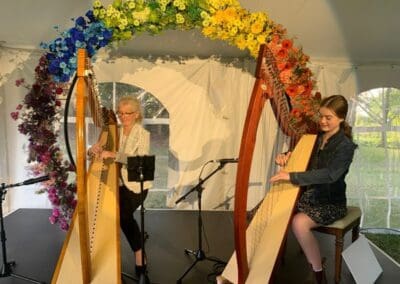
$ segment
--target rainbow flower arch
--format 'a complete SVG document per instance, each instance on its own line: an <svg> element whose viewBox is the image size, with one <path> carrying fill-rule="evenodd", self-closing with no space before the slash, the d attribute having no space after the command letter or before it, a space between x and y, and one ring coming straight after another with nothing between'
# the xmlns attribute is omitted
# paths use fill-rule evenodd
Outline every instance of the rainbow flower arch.
<svg viewBox="0 0 400 284"><path fill-rule="evenodd" d="M62 229L67 230L76 204L76 184L68 182L69 173L74 170L63 154L57 142L59 136L62 107L59 98L76 70L76 57L77 49L84 48L88 51L89 57L93 57L100 48L132 39L142 33L158 34L169 29L180 30L200 29L204 36L211 39L223 40L242 50L248 50L251 56L257 57L260 45L266 43L274 55L279 72L279 77L292 104L291 119L299 125L314 122L320 94L313 91L315 83L308 65L309 57L303 53L301 48L296 47L282 26L276 24L263 12L252 13L243 8L237 0L116 0L106 7L98 0L94 0L92 9L83 16L76 18L72 28L59 33L59 37L48 43L42 43L41 46L45 51L35 69L35 82L31 85L27 85L24 79L17 80L16 84L27 88L28 92L23 101L10 116L19 122L18 128L21 133L29 137L28 156L31 171L34 176L47 174L52 178L43 184L39 192L46 193L54 208L49 218L51 223L58 223Z"/></svg>

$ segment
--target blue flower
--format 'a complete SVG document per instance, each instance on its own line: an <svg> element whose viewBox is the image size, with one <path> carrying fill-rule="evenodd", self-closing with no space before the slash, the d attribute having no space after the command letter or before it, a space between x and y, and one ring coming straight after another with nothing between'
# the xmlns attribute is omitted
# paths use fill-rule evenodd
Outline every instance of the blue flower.
<svg viewBox="0 0 400 284"><path fill-rule="evenodd" d="M93 15L93 11L89 10L86 14L87 20L83 17L78 17L75 21L75 26L59 34L61 36L49 43L41 43L40 46L50 51L45 55L49 62L48 67L48 71L53 77L56 82L67 82L72 75L74 70L76 70L76 53L78 48L86 48L90 57L92 57L97 51L99 49L108 45L112 39L112 30L108 29L103 22L96 20Z"/></svg>

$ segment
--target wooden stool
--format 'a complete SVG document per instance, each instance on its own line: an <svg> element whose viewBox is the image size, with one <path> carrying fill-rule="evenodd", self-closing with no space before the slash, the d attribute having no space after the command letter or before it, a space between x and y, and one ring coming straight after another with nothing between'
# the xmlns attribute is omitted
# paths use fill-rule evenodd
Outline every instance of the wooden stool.
<svg viewBox="0 0 400 284"><path fill-rule="evenodd" d="M345 234L350 230L352 230L352 243L359 237L359 228L361 216L361 212L360 208L356 207L348 206L347 210L348 210L347 214L344 218L340 219L329 225L319 227L312 230L336 236L335 243L335 283L340 283L341 272L342 258L341 254L343 250L343 246L344 238Z"/></svg>

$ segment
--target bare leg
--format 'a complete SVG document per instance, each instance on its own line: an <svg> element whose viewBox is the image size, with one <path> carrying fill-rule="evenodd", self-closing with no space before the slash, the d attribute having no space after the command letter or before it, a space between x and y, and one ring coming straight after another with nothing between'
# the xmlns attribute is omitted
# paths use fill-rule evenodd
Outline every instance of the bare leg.
<svg viewBox="0 0 400 284"><path fill-rule="evenodd" d="M135 254L135 262L137 266L142 266L142 249L140 249L134 252ZM146 258L145 260L145 265L146 263Z"/></svg>
<svg viewBox="0 0 400 284"><path fill-rule="evenodd" d="M322 270L321 256L319 247L318 242L311 230L313 228L319 226L312 219L305 214L300 212L295 215L292 221L292 229L309 263L311 264L314 271L318 271Z"/></svg>

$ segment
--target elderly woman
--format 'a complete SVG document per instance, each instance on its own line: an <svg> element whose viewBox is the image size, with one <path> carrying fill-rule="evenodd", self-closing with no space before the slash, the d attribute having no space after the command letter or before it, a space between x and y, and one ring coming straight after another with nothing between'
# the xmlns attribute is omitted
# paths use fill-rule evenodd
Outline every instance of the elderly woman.
<svg viewBox="0 0 400 284"><path fill-rule="evenodd" d="M104 151L99 144L93 145L89 151L94 154L99 156L103 159L113 158L116 162L121 164L121 180L119 189L120 197L120 219L121 227L131 247L135 254L136 266L136 273L140 275L146 268L142 261L142 246L141 233L138 225L133 216L134 211L141 205L140 183L136 182L128 181L127 164L127 156L139 156L148 155L150 146L150 136L148 131L143 128L141 124L142 118L142 114L139 101L134 96L125 96L120 99L118 103L118 108L117 115L121 124L119 132L119 152ZM146 197L151 183L147 181L144 184L144 192L143 201Z"/></svg>

